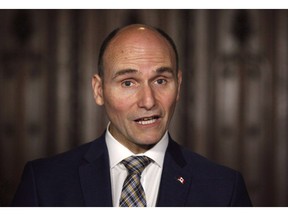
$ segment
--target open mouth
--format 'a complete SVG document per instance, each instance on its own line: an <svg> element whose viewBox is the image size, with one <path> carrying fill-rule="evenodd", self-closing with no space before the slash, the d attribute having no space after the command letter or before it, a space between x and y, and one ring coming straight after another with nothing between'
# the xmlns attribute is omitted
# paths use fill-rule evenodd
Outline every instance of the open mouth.
<svg viewBox="0 0 288 216"><path fill-rule="evenodd" d="M151 117L147 117L136 119L135 122L139 123L137 124L145 125L152 124L156 122L160 117L158 116L152 116Z"/></svg>

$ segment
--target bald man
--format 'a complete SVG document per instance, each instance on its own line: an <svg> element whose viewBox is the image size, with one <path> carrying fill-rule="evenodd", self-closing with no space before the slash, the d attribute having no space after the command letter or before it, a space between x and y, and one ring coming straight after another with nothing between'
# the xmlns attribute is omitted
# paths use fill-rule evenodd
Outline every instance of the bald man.
<svg viewBox="0 0 288 216"><path fill-rule="evenodd" d="M98 73L93 76L92 81L95 103L105 108L109 121L107 128L102 136L90 143L82 145L74 150L49 158L36 160L26 164L19 187L13 201L13 206L97 206L102 207L117 206L169 206L173 207L182 206L252 206L248 195L243 178L238 172L211 162L201 156L187 150L175 142L170 136L168 130L173 113L179 97L182 79L182 73L178 65L178 55L176 47L172 39L163 30L140 24L136 24L117 29L110 33L104 41L101 47L98 62ZM136 175L131 169L138 170Z"/></svg>

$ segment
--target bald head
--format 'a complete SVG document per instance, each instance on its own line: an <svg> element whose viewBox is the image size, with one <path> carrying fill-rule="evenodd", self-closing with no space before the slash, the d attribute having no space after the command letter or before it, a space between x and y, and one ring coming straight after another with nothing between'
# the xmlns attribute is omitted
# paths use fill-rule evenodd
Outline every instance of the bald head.
<svg viewBox="0 0 288 216"><path fill-rule="evenodd" d="M98 72L101 77L105 72L104 64L105 60L107 56L111 56L116 50L120 50L122 46L129 46L134 43L135 44L139 44L141 41L141 45L147 48L155 45L160 46L163 52L169 52L173 59L175 63L175 70L178 71L178 53L174 41L163 31L159 29L149 26L141 24L132 24L134 25L129 25L122 28L118 28L113 31L106 37L101 46L98 61Z"/></svg>

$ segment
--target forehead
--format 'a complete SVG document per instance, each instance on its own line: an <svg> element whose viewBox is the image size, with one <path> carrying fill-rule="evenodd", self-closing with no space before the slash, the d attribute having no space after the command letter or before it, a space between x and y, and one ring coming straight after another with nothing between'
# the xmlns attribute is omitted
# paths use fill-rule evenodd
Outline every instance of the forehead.
<svg viewBox="0 0 288 216"><path fill-rule="evenodd" d="M167 40L159 33L153 29L141 28L137 28L125 29L117 34L112 40L108 46L106 51L104 55L104 63L110 64L116 58L124 60L129 57L133 57L138 58L136 57L142 55L151 55L151 59L156 56L168 59L174 63L176 58L173 49ZM134 57L133 55L138 55Z"/></svg>

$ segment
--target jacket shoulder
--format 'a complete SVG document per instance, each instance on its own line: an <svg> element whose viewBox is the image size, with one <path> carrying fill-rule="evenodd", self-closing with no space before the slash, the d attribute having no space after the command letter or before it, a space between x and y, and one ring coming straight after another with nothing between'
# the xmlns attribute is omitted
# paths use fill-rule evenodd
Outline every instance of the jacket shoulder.
<svg viewBox="0 0 288 216"><path fill-rule="evenodd" d="M69 172L68 171L74 169L72 170L78 169L79 165L85 161L85 157L91 153L93 156L97 157L97 153L102 152L106 145L105 144L105 140L104 136L102 136L90 142L81 145L75 148L65 152L54 155L54 156L43 158L38 159L28 162L28 164L32 165L35 172L45 172L50 173L63 172L65 169L65 173Z"/></svg>
<svg viewBox="0 0 288 216"><path fill-rule="evenodd" d="M201 178L202 177L208 178L229 177L235 178L235 175L239 174L239 172L233 169L213 161L197 153L190 150L185 147L180 145L174 141L172 140L171 139L169 147L171 149L167 152L173 152L172 154L174 158L178 163L181 166L188 172L194 175L197 173L197 177Z"/></svg>
<svg viewBox="0 0 288 216"><path fill-rule="evenodd" d="M242 175L237 171L228 167L219 164L185 148L186 147L181 146L173 141L170 141L167 153L169 154L168 158L174 157L173 160L169 159L170 163L174 166L174 170L181 170L181 175L189 181L191 185L189 194L185 204L187 206L252 206L251 201ZM175 163L170 161L177 161Z"/></svg>
<svg viewBox="0 0 288 216"><path fill-rule="evenodd" d="M79 163L81 159L85 154L88 150L93 142L89 142L81 145L75 148L62 153L59 153L55 155L30 161L29 163L33 164L33 167L37 169L38 166L40 168L52 166L54 170L56 167L54 166L62 166L66 165L66 164L71 166L72 164Z"/></svg>

